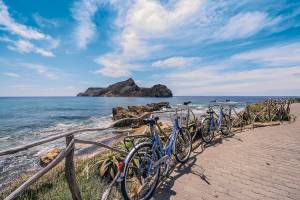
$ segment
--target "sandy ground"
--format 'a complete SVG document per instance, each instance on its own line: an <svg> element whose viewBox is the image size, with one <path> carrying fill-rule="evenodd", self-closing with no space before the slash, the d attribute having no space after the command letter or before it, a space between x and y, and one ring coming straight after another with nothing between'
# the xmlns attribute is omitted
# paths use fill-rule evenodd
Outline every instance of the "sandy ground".
<svg viewBox="0 0 300 200"><path fill-rule="evenodd" d="M292 123L288 123L278 126L259 128L237 134L231 137L226 138L216 137L212 145L196 149L188 163L183 166L177 167L169 178L161 184L157 190L153 199L158 200L166 200L170 199L179 200L202 200L200 199L240 200L257 199L300 200L300 104L292 104L292 113L297 116L296 122Z"/></svg>

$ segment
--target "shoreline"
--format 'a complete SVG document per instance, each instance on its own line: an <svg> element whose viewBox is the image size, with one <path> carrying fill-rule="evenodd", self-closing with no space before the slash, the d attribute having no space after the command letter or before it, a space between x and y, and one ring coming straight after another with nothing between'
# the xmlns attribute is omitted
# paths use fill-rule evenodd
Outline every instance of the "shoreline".
<svg viewBox="0 0 300 200"><path fill-rule="evenodd" d="M81 144L77 144L81 147L80 148L79 150L75 150L75 154L74 156L75 162L79 162L81 161L83 162L87 160L97 156L101 154L102 153L110 151L106 149L105 148L96 146L97 145ZM232 134L237 135L242 134L246 134L257 129L270 128L268 127L277 126L285 126L293 123L296 121L290 122L282 122L274 121L274 123L279 123L279 124L268 126L263 126L252 128L248 128L242 129L242 131L237 130ZM125 136L121 134L117 134L114 136L105 138L105 137L98 141L98 142L102 142L107 145L116 143L121 141L124 137ZM40 165L39 167L30 171L30 170L25 171L19 174L18 178L26 177L31 174L33 174L40 170L42 168ZM13 180L8 181L10 182L5 183L4 187L0 187L0 192L6 191L7 187L11 186ZM201 148L199 147L204 144L203 142L197 143L197 142L193 144L193 149ZM64 163L60 163L57 167L59 168ZM219 132L216 136L216 138L220 136ZM298 104L300 108L300 103L298 103Z"/></svg>
<svg viewBox="0 0 300 200"><path fill-rule="evenodd" d="M105 149L100 147L98 147L95 145L78 145L79 147L79 149L75 151L76 159L77 160L83 159L87 159L93 157L102 152L106 150ZM122 138L121 134L109 134L109 136L107 136L104 134L100 141L102 141L106 144L112 144L118 142ZM19 175L19 177L27 173L32 173L32 171L28 170L25 171L27 172L21 171ZM40 169L40 167L39 167L34 170L36 171ZM11 182L12 180L8 181ZM203 108L205 108L204 106ZM168 119L168 116L167 117Z"/></svg>

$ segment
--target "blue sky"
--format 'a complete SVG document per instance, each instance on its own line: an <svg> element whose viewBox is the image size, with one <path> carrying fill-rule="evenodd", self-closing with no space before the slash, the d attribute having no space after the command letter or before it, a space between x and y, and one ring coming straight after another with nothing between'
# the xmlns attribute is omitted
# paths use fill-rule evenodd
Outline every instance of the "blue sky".
<svg viewBox="0 0 300 200"><path fill-rule="evenodd" d="M0 0L0 96L65 96L74 95L90 86L106 86L112 83L132 77L140 86L149 86L159 83L165 84L173 90L173 95L300 95L300 2L296 0L188 0L127 0L87 0L83 1L49 0L40 1Z"/></svg>

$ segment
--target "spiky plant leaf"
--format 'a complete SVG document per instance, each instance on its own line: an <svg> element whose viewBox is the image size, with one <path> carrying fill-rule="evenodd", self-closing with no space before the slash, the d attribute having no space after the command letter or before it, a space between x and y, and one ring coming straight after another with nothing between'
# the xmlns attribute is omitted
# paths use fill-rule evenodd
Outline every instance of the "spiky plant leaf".
<svg viewBox="0 0 300 200"><path fill-rule="evenodd" d="M102 177L106 175L109 169L110 164L111 166L111 161L108 159L106 159L102 164L100 168L100 176L102 176Z"/></svg>
<svg viewBox="0 0 300 200"><path fill-rule="evenodd" d="M110 167L110 177L113 179L115 176L114 166L113 163Z"/></svg>

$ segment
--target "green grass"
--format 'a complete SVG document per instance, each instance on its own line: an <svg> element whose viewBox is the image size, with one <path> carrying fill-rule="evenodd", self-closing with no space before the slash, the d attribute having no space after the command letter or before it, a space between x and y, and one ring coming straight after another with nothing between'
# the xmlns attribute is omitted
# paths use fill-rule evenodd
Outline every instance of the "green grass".
<svg viewBox="0 0 300 200"><path fill-rule="evenodd" d="M49 173L42 177L22 194L18 199L26 200L41 199L62 200L66 199L67 200L72 199L67 183L64 172L64 167L63 163L62 163L51 170ZM81 194L83 199L96 200L100 199L104 191L108 186L110 180L105 178L100 177L99 172L99 168L98 161L101 157L102 153L92 158L81 159L76 161L76 174L77 184L79 185ZM29 174L16 181L4 191L0 192L0 199L3 199L10 193L15 189L31 175ZM110 195L110 199L122 199L118 189L114 187ZM92 166L88 168L86 166Z"/></svg>

